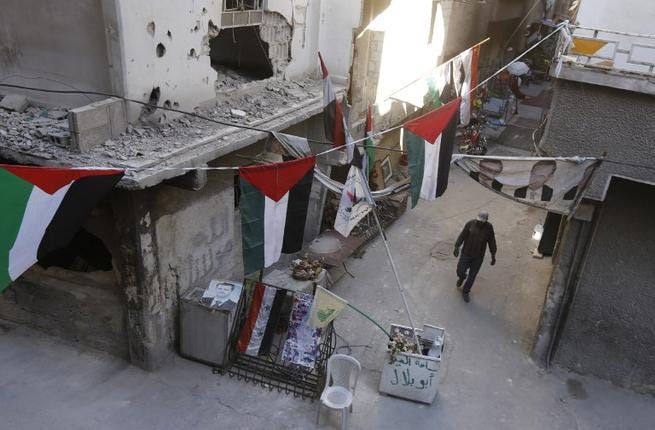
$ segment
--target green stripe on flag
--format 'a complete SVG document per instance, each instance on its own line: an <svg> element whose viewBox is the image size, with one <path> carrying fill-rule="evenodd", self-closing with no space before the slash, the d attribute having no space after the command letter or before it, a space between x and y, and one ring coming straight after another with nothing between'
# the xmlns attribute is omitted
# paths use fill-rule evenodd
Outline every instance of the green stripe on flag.
<svg viewBox="0 0 655 430"><path fill-rule="evenodd" d="M265 196L256 188L241 177L240 182L241 191L240 206L242 229L243 257L244 273L248 274L264 268L264 250L265 243L264 228Z"/></svg>
<svg viewBox="0 0 655 430"><path fill-rule="evenodd" d="M366 147L365 150L368 158L368 162L366 166L366 177L367 181L369 180L373 164L374 164L376 151L373 140L369 137L365 142Z"/></svg>
<svg viewBox="0 0 655 430"><path fill-rule="evenodd" d="M420 195L424 175L425 153L425 143L424 139L405 129L403 140L404 146L408 151L408 167L411 183L410 191L412 200L412 209L417 205Z"/></svg>
<svg viewBox="0 0 655 430"><path fill-rule="evenodd" d="M0 293L12 282L8 270L9 264L9 253L14 244L21 226L26 206L33 188L32 184L22 179L3 169L0 169L0 190L2 190L0 197L3 203L3 209L0 213Z"/></svg>

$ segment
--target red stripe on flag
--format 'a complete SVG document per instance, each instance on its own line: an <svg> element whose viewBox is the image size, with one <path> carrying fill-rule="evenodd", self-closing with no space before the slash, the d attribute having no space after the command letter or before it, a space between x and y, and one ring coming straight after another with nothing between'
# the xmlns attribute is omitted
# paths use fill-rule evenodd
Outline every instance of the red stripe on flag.
<svg viewBox="0 0 655 430"><path fill-rule="evenodd" d="M471 84L470 88L473 89L478 85L478 67L480 51L480 46L474 47L472 52L471 67ZM471 102L470 105L471 111L473 111L477 90L471 93L470 98Z"/></svg>
<svg viewBox="0 0 655 430"><path fill-rule="evenodd" d="M450 102L428 113L405 124L403 127L412 132L432 144L434 144L436 140L448 124L455 113L459 110L461 99L458 97Z"/></svg>
<svg viewBox="0 0 655 430"><path fill-rule="evenodd" d="M323 87L324 95L324 100L330 100L330 102L324 105L324 122L326 137L332 141L334 147L340 147L346 145L345 126L345 120L341 104L337 98L332 85L327 68L320 53L319 54L320 66L324 83ZM324 93L329 91L329 95Z"/></svg>
<svg viewBox="0 0 655 430"><path fill-rule="evenodd" d="M268 197L278 202L288 191L296 185L315 164L315 157L311 156L305 158L279 163L274 163L266 165L243 167L239 168L239 172L240 176Z"/></svg>
<svg viewBox="0 0 655 430"><path fill-rule="evenodd" d="M23 166L0 164L1 168L26 181L31 183L45 192L49 194L53 194L59 189L80 178L94 176L119 175L123 175L123 170L115 169L88 169L66 168L58 168L31 166Z"/></svg>
<svg viewBox="0 0 655 430"><path fill-rule="evenodd" d="M238 341L237 346L238 352L245 353L249 344L259 313L263 299L265 288L264 284L256 283L255 289L249 311Z"/></svg>
<svg viewBox="0 0 655 430"><path fill-rule="evenodd" d="M327 67L326 67L320 52L318 54L319 57L322 74L323 79L327 79L329 75Z"/></svg>

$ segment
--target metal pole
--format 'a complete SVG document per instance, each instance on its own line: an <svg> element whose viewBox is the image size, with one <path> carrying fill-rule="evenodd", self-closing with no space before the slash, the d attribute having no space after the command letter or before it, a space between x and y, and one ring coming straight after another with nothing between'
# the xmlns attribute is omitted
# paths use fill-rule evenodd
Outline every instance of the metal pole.
<svg viewBox="0 0 655 430"><path fill-rule="evenodd" d="M390 262L400 294L402 298L405 309L406 310L410 325L414 334L415 341L417 346L417 353L421 355L421 347L417 332L408 306L404 292L404 289L402 285L393 259L391 253L386 237L385 233L382 227L378 216L377 211L375 206L373 206L372 211L375 219Z"/></svg>

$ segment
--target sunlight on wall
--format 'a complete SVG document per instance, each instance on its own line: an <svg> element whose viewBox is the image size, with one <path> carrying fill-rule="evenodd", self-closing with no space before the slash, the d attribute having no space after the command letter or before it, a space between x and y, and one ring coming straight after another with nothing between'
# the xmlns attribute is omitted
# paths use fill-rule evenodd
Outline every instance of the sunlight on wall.
<svg viewBox="0 0 655 430"><path fill-rule="evenodd" d="M422 77L428 74L437 64L438 58L443 54L445 34L445 21L441 3L434 4L431 0L421 0L412 2L412 7L408 7L406 1L394 0L387 9L373 20L364 31L370 30L384 32L384 41L381 56L379 78L375 100L379 114L383 115L391 110L392 99L405 101L416 106L423 106L423 97L427 92L427 86Z"/></svg>

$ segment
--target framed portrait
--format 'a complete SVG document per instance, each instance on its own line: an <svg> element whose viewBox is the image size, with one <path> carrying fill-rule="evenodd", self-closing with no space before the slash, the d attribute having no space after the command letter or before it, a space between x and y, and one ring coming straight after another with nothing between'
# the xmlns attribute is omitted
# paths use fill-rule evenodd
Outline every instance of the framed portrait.
<svg viewBox="0 0 655 430"><path fill-rule="evenodd" d="M392 178L393 174L391 165L391 161L389 156L387 156L382 160L381 165L381 169L383 178L385 182L385 184Z"/></svg>

